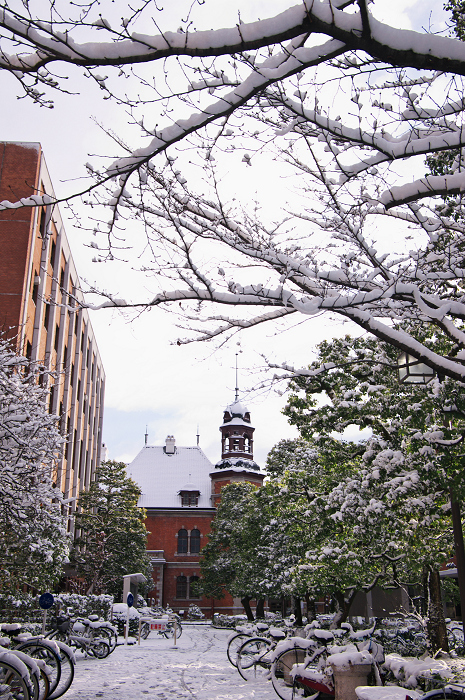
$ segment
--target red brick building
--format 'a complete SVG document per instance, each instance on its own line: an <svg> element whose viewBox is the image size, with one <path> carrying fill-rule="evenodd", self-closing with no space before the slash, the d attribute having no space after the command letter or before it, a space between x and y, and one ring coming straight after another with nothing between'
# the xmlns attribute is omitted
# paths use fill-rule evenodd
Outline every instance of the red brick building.
<svg viewBox="0 0 465 700"><path fill-rule="evenodd" d="M234 481L246 481L260 486L265 476L253 459L253 431L249 412L236 398L235 402L226 408L220 429L222 437L222 459L213 467L199 446L187 447L177 447L173 436L167 437L165 446L145 446L128 467L128 473L139 485L142 491L140 505L147 510L146 526L149 531L148 550L152 558L154 587L149 594L155 604L168 605L175 611L187 610L191 603L197 604L208 618L215 612L230 614L243 611L240 602L229 595L220 600L197 598L191 587L200 574L201 549L206 542L222 487Z"/></svg>
<svg viewBox="0 0 465 700"><path fill-rule="evenodd" d="M54 200L54 192L40 144L0 142L0 202L7 207L0 212L0 329L30 361L43 367L42 383L49 388L48 410L61 418L61 431L67 438L66 449L57 465L56 482L68 499L78 496L80 490L89 485L100 458L105 378L103 367L87 310L78 307L82 296L79 281L58 207L42 206L41 196L48 195ZM41 205L16 208L12 205L22 199Z"/></svg>

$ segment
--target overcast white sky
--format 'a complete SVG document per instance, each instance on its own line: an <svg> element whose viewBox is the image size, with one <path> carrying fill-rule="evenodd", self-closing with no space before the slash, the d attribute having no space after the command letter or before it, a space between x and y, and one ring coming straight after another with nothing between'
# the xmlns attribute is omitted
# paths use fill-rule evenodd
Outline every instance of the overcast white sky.
<svg viewBox="0 0 465 700"><path fill-rule="evenodd" d="M167 434L173 434L179 445L195 445L198 425L201 446L213 463L220 458L219 428L224 407L233 400L235 381L235 353L239 352L241 398L249 405L255 428L255 457L262 465L270 448L280 439L297 435L280 413L286 399L274 393L245 393L259 381L256 368L263 363L259 353L265 353L272 359L303 366L312 360L312 347L321 340L350 331L350 327L332 323L329 318L313 320L293 330L272 335L272 329L256 330L243 334L240 348L234 341L215 352L213 347L199 344L179 347L169 344L179 335L168 313L155 309L131 320L114 311L100 311L91 315L107 377L104 428L104 438L111 458L129 462L143 445L145 429L148 424L149 444L162 444ZM114 147L94 122L93 116L120 134L125 133L126 121L124 113L103 100L97 87L82 78L77 70L70 73L70 89L74 84L82 94L61 97L55 94L56 107L52 110L41 108L24 99L17 100L17 84L9 75L0 75L0 92L2 99L0 114L0 139L7 141L41 142L57 195L62 195L73 187L73 179L84 175L84 165L92 153L114 153ZM285 0L209 0L196 11L197 27L229 26L236 22L238 8L244 21L271 16L289 5ZM374 0L375 13L378 18L397 27L427 27L440 28L442 3L437 0ZM67 230L79 274L83 278L97 282L107 275L102 265L92 263L93 251L85 245L89 237L73 227L69 218ZM243 169L240 176L252 193L259 187L275 188L276 182L256 181L250 169ZM180 0L171 0L166 17L176 16L185 3ZM113 291L117 293L117 277L112 269ZM60 207L64 221L69 217L65 207ZM144 285L145 279L134 283Z"/></svg>

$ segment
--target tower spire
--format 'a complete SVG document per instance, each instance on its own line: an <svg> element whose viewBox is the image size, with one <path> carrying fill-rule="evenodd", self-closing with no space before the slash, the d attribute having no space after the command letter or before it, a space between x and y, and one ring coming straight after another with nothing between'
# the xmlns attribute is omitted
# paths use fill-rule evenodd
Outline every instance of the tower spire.
<svg viewBox="0 0 465 700"><path fill-rule="evenodd" d="M235 401L237 402L239 398L238 376L238 353L236 353L236 363L235 367L236 371L236 378L235 397Z"/></svg>
<svg viewBox="0 0 465 700"><path fill-rule="evenodd" d="M145 445L147 445L148 439L148 427L146 424L145 440Z"/></svg>

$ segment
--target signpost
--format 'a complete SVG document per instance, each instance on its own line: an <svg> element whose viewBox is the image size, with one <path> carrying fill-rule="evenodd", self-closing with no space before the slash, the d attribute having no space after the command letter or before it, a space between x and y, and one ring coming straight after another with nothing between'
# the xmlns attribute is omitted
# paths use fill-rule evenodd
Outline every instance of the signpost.
<svg viewBox="0 0 465 700"><path fill-rule="evenodd" d="M125 646L126 646L128 642L129 622L129 616L130 608L133 606L134 602L134 598L133 594L129 592L127 595L127 615L126 619L125 638Z"/></svg>
<svg viewBox="0 0 465 700"><path fill-rule="evenodd" d="M42 610L43 608L43 617L42 630L42 634L45 635L46 629L46 624L47 610L54 605L54 598L52 594L48 592L41 595L39 599L39 605Z"/></svg>

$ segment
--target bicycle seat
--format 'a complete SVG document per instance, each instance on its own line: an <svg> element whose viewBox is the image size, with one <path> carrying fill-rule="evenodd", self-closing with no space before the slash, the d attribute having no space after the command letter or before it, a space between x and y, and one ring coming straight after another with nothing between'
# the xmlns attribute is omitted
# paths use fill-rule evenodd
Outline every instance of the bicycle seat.
<svg viewBox="0 0 465 700"><path fill-rule="evenodd" d="M260 632L265 631L269 629L269 625L265 623L257 623L255 626L257 630L258 631Z"/></svg>
<svg viewBox="0 0 465 700"><path fill-rule="evenodd" d="M270 628L269 631L270 636L274 639L277 640L281 639L285 639L287 635L286 634L283 630L276 628Z"/></svg>

